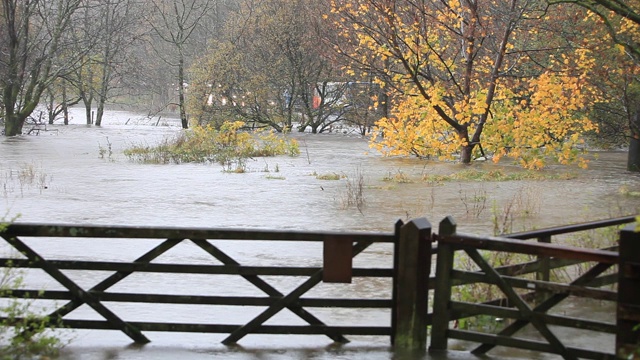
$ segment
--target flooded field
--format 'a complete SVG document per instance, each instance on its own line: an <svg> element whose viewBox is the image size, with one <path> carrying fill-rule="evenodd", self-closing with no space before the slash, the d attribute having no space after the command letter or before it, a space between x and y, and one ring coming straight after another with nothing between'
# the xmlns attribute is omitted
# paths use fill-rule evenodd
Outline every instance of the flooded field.
<svg viewBox="0 0 640 360"><path fill-rule="evenodd" d="M555 166L546 169L547 179L494 182L423 180L431 175L447 175L467 169L513 173L521 170L512 164L476 163L470 166L402 158L386 158L369 149L367 141L353 134L290 134L300 142L301 155L297 157L258 158L251 160L245 173L226 173L219 164L150 165L130 162L121 152L133 144L152 144L181 131L175 119L148 119L136 114L120 111L109 111L101 128L83 125L82 110L75 109L71 126L54 125L37 135L0 140L0 198L4 219L26 222L112 225L165 226L392 232L395 221L425 216L435 224L448 215L454 215L461 231L485 234L503 231L518 231L637 213L640 207L640 174L625 172L626 153L620 152L593 152L589 169ZM325 337L277 336L248 336L235 347L221 346L222 336L150 333L152 343L142 347L132 346L129 339L118 331L73 332L65 356L72 359L173 359L181 356L193 359L222 355L227 359L307 358L312 359L392 359L387 338L356 338L347 346L336 346ZM321 252L318 246L307 246L303 249L231 243L226 249L243 263L321 263ZM139 243L61 245L43 242L32 244L47 256L74 253L81 258L121 260L122 252L131 257L148 249L149 244ZM156 288L169 293L194 291L184 278L146 276L128 279L119 290ZM361 324L387 324L390 316L383 312L358 311L334 313L321 314L332 321ZM204 309L183 307L178 314L192 320L207 316L238 323L261 309L228 310L221 313L209 313ZM210 284L201 278L195 280L204 292L222 288L231 293L244 293L256 290L229 277ZM179 316L171 309L130 306L117 311L146 319L164 318L169 314ZM383 248L368 252L360 261L384 267L391 262L389 249ZM167 255L167 260L205 262L206 256L187 248ZM359 284L359 291L388 296L388 283ZM361 181L362 206L348 206L349 192L357 181ZM40 273L28 277L35 286L56 286L55 282ZM85 287L99 281L77 273L74 279ZM317 289L320 295L339 293L342 289L326 285ZM286 290L293 285L274 280L274 284ZM322 175L336 174L337 180L321 180ZM92 310L80 308L77 316L88 314Z"/></svg>

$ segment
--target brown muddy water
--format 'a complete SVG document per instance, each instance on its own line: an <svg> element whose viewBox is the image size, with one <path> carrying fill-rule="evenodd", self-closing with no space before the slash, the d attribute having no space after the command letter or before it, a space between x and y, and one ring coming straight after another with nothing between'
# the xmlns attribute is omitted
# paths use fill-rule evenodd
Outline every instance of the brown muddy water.
<svg viewBox="0 0 640 360"><path fill-rule="evenodd" d="M132 144L152 144L181 131L176 119L149 119L125 111L109 111L101 128L83 125L82 110L73 109L74 120L70 126L54 125L37 135L0 140L0 199L3 218L26 222L120 225L205 227L391 232L396 221L425 216L436 225L444 216L453 215L461 231L492 235L495 230L517 231L638 213L640 204L640 175L626 172L624 152L593 152L589 170L554 165L544 171L550 179L496 182L463 181L455 182L422 181L426 175L448 175L465 169L498 170L508 173L521 171L512 164L477 163L470 166L402 158L386 158L368 148L367 140L351 134L292 134L300 143L301 154L297 157L259 158L249 161L246 173L226 173L216 164L149 165L129 162L121 151ZM232 348L220 345L223 335L148 333L151 343L144 346L132 345L130 339L118 331L77 331L62 334L69 342L62 357L70 359L207 359L213 356L228 359L397 359L403 357L390 351L387 338L351 337L352 343L338 346L322 336L273 336L249 335ZM210 294L253 295L258 290L232 277L216 277L215 283L198 276L180 277L146 275L132 276L112 290L166 293ZM219 323L244 323L264 309L260 308L209 308L107 304L126 319L148 321L164 319L185 323L210 318ZM240 262L248 265L321 264L321 247L291 243L271 244L229 242L220 246ZM70 244L41 240L29 243L46 257L69 256L80 259L111 260L131 260L148 250L153 244L142 242L76 243ZM375 310L313 310L314 314L332 325L388 325L389 313ZM308 296L334 296L349 291L361 296L389 297L389 284L384 281L356 281L351 285L321 285ZM356 259L355 266L388 266L391 261L389 248L373 248ZM592 312L613 322L613 309L602 304L570 303L560 310L566 313ZM187 245L167 254L163 261L207 262L210 257ZM613 348L611 337L576 336L566 333L575 346ZM28 273L26 279L33 288L61 289L54 281L41 273ZM74 273L70 276L82 286L90 286L103 279L105 274ZM361 178L364 207L347 206L350 191ZM499 357L549 357L498 349L489 354ZM296 324L301 320L285 312L273 318L273 324ZM283 292L298 284L274 277L268 281ZM88 308L82 307L68 316L101 319ZM340 180L320 180L319 175L337 174ZM451 343L451 348L464 351L464 344ZM453 352L448 358L466 357ZM9 250L0 246L0 254Z"/></svg>

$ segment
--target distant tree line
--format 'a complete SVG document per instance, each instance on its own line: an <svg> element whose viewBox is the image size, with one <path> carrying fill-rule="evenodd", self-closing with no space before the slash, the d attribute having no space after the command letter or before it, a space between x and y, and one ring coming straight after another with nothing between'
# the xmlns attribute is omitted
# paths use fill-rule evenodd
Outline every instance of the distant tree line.
<svg viewBox="0 0 640 360"><path fill-rule="evenodd" d="M563 163L581 162L585 136L600 147L630 146L629 170L640 168L640 87L637 82L640 57L640 6L632 0L513 0L416 2L405 0L260 0L0 0L0 87L5 136L18 135L36 108L46 108L47 121L68 121L68 106L83 105L87 124L101 125L106 105L131 105L151 112L176 111L183 127L208 124L220 127L225 121L242 121L252 128L270 128L280 132L297 131L326 132L345 125L363 135L372 133L375 145L384 153L446 159L454 156L467 163L478 157L498 159L510 156L527 168L540 168L551 158Z"/></svg>

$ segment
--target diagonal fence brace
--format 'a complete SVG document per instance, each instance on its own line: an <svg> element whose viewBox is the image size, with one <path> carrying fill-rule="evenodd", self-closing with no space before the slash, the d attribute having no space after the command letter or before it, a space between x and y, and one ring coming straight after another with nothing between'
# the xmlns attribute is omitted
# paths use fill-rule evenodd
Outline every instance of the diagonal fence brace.
<svg viewBox="0 0 640 360"><path fill-rule="evenodd" d="M134 263L149 263L153 260L172 248L185 239L167 239L135 260ZM88 293L100 291L105 291L133 273L132 271L118 271L105 279L88 290ZM84 303L79 299L73 299L50 314L49 315L50 318L61 318L81 306Z"/></svg>
<svg viewBox="0 0 640 360"><path fill-rule="evenodd" d="M593 280L608 269L614 265L612 264L599 263L570 283L570 285L585 286L589 284ZM534 307L533 312L546 312L565 299L570 295L567 293L559 293L553 295L541 303ZM511 336L529 324L529 321L525 320L516 320L496 334L500 336ZM476 355L482 355L494 348L497 345L491 344L482 344L470 352Z"/></svg>
<svg viewBox="0 0 640 360"><path fill-rule="evenodd" d="M60 271L57 267L54 266L42 257L23 242L16 237L8 237L2 236L5 240L35 264L36 264L43 270L62 285L68 289L73 296L92 308L101 315L109 322L122 331L133 340L137 343L146 343L151 342L138 329L121 319L92 295L84 290Z"/></svg>
<svg viewBox="0 0 640 360"><path fill-rule="evenodd" d="M193 242L214 257L226 265L240 266L240 263L239 263L206 240L202 239L192 239ZM283 298L285 295L256 275L240 275L245 279L271 297ZM286 306L288 309L311 325L318 326L327 326L322 321L306 310L301 306L295 303L291 303ZM325 334L334 341L341 343L346 343L350 341L342 335L328 330Z"/></svg>
<svg viewBox="0 0 640 360"><path fill-rule="evenodd" d="M470 256L486 275L490 282L498 286L507 297L524 315L528 317L530 322L547 341L555 349L566 359L576 359L578 358L569 353L567 349L564 345L549 329L545 323L535 316L531 308L500 275L480 254L476 248L464 247L465 252Z"/></svg>
<svg viewBox="0 0 640 360"><path fill-rule="evenodd" d="M255 330L265 322L283 309L287 307L300 298L306 292L322 281L323 275L323 270L321 269L312 275L303 283L284 297L280 299L271 305L264 311L255 318L245 325L240 327L221 342L224 344L231 344L235 343L248 334ZM353 246L353 258L372 244L372 242L366 241L361 241Z"/></svg>

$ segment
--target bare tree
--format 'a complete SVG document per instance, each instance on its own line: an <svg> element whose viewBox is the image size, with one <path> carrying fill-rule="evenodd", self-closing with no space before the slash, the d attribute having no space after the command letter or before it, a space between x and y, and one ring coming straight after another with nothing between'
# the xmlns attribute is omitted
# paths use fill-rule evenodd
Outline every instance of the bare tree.
<svg viewBox="0 0 640 360"><path fill-rule="evenodd" d="M148 19L148 23L154 31L156 36L163 42L170 45L173 51L168 53L156 47L156 53L164 62L177 69L177 83L175 87L178 92L178 103L182 128L188 128L185 99L186 79L185 75L186 61L188 50L187 46L194 33L202 24L204 19L215 11L215 0L151 0L152 12Z"/></svg>
<svg viewBox="0 0 640 360"><path fill-rule="evenodd" d="M70 86L68 82L63 78L58 78L58 80L56 81L45 90L46 104L46 109L48 117L48 123L53 124L59 115L63 114L63 121L64 125L69 125L69 107L73 106L79 103L82 99L81 97L70 95L68 89Z"/></svg>
<svg viewBox="0 0 640 360"><path fill-rule="evenodd" d="M143 33L135 20L140 14L140 8L137 1L127 0L101 0L101 34L100 49L101 55L99 87L97 93L97 108L95 126L101 126L105 105L113 90L121 87L123 83L122 78L126 76L131 68L128 64L127 55L130 48L138 43Z"/></svg>
<svg viewBox="0 0 640 360"><path fill-rule="evenodd" d="M140 46L145 32L138 19L143 17L144 2L137 0L83 0L86 5L76 18L73 29L69 35L74 37L77 51L82 51L81 46L89 47L92 51L86 51L81 64L67 79L76 89L85 107L87 124L101 125L105 107L109 100L124 92L126 86L130 85L127 80L133 77L132 73L137 71L142 64L132 59L130 55L135 47ZM97 109L94 120L93 111L94 101Z"/></svg>
<svg viewBox="0 0 640 360"><path fill-rule="evenodd" d="M96 48L99 37L99 29L93 24L97 24L99 15L95 8L97 6L94 0L84 0L85 4L76 14L75 20L72 24L73 29L70 31L70 35L73 39L71 52L79 52L83 54L78 67L72 72L67 75L66 79L75 89L85 108L86 125L93 124L92 108L95 95L97 66L96 59L92 55L93 51L87 51L86 48Z"/></svg>
<svg viewBox="0 0 640 360"><path fill-rule="evenodd" d="M66 52L68 44L64 36L76 11L82 4L82 0L2 0L2 17L1 22L3 41L0 57L2 98L5 123L5 136L13 136L21 134L26 119L30 116L37 106L43 93L59 77L67 73L77 64L79 54L70 54Z"/></svg>
<svg viewBox="0 0 640 360"><path fill-rule="evenodd" d="M330 50L321 38L329 29L319 15L329 11L327 3L302 0L285 2L278 0L266 0L258 2L247 0L238 2L239 6L227 20L223 36L209 46L209 53L192 67L192 94L190 110L200 123L212 123L219 125L225 120L240 119L255 126L272 128L277 131L290 131L298 121L301 131L309 127L312 132L322 132L333 122L344 120L345 104L340 104L338 100L342 96L326 96L327 82L340 81L338 68L326 55ZM319 97L324 101L313 101Z"/></svg>

